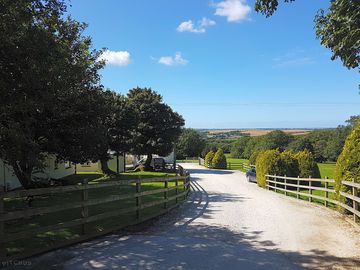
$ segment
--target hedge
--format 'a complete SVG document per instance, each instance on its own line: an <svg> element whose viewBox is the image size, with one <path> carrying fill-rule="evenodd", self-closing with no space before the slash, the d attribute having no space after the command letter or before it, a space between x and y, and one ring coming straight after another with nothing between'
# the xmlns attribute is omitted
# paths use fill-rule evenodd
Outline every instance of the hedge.
<svg viewBox="0 0 360 270"><path fill-rule="evenodd" d="M292 151L287 151L281 152L278 150L267 150L259 153L256 160L257 180L259 186L264 187L266 186L266 179L265 175L268 174L295 177L299 176L307 179L310 175L313 178L320 178L320 174L319 169L312 154L308 150L302 151L297 153Z"/></svg>
<svg viewBox="0 0 360 270"><path fill-rule="evenodd" d="M281 167L281 159L280 157L281 153L277 150L266 150L260 152L256 160L256 172L257 182L260 187L266 187L266 176L264 175L268 174L281 175L281 171L279 170Z"/></svg>

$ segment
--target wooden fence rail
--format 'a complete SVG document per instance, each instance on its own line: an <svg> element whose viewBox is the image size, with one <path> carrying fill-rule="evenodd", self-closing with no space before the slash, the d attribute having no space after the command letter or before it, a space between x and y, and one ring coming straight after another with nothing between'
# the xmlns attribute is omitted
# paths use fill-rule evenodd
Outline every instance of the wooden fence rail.
<svg viewBox="0 0 360 270"><path fill-rule="evenodd" d="M0 190L0 261L4 260L25 258L57 248L82 241L120 229L126 226L139 223L164 213L175 207L182 201L186 199L190 190L190 176L188 172L180 166L177 167L179 176L163 178L136 179L130 180L111 181L104 183L89 184L85 181L80 185L58 187L16 191L4 193ZM76 226L81 226L81 236L75 239L71 239L60 242L54 245L31 250L17 254L7 254L6 247L7 243L38 235L40 234L73 227ZM81 200L64 203L59 205L36 207L30 207L26 209L13 211L8 211L4 206L4 202L10 199L15 200L37 195L50 196L57 193L61 195L76 191L81 191ZM30 225L32 218L76 208L81 209L79 217L71 220L54 224L41 226L10 233L5 231L5 223L25 219ZM87 231L87 224L91 222L99 221L110 218L114 218L127 213L132 213L136 216L135 221L125 225L115 227L95 233L91 233ZM88 191L93 190L100 192L104 188L118 187L121 185L127 185L134 186L134 193L111 195L103 198L89 199ZM134 200L134 206L121 208L121 204L119 202L119 209L107 211L100 213L89 215L89 206L102 205L106 203L117 202L125 199L130 200ZM162 205L163 210L151 215L142 215L142 210L158 205ZM141 190L144 184L154 182L163 183L164 187L151 190ZM160 199L148 202L143 202L142 197L156 194L162 194ZM169 196L169 191L175 191L175 195ZM173 186L168 186L170 182L174 183ZM169 202L176 202L170 206Z"/></svg>
<svg viewBox="0 0 360 270"><path fill-rule="evenodd" d="M267 189L272 190L276 192L280 191L286 195L294 194L298 200L300 196L308 198L311 203L314 199L322 201L325 207L328 207L330 203L345 209L352 214L355 222L360 221L360 213L359 209L360 201L360 184L358 183L346 181L342 181L342 185L346 186L351 192L352 194L340 191L341 200L337 200L335 197L336 192L334 188L335 179L319 179L309 178L291 177L271 175L266 175L266 185ZM333 194L331 199L329 194ZM346 204L342 201L348 202Z"/></svg>
<svg viewBox="0 0 360 270"><path fill-rule="evenodd" d="M251 169L251 168L255 168L255 165L253 165L246 163L237 163L227 162L227 169L238 170L245 172Z"/></svg>

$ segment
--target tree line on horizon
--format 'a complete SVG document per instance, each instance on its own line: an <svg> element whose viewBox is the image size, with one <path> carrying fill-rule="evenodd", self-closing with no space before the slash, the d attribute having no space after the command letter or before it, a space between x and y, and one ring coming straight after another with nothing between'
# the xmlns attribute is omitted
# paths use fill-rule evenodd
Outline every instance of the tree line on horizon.
<svg viewBox="0 0 360 270"><path fill-rule="evenodd" d="M217 139L207 138L198 130L189 128L183 129L179 140L176 145L178 159L184 159L187 157L197 157L199 156L204 158L207 153L211 151L215 152L220 149L229 154L234 158L249 159L251 164L255 164L257 153L266 150L274 150L278 149L281 151L290 150L296 152L307 150L312 153L316 162L336 162L341 153L346 139L355 125L360 116L352 116L345 121L346 125L340 125L336 128L330 129L317 129L302 135L293 135L286 133L281 130L274 130L265 135L257 136L245 136L235 139Z"/></svg>

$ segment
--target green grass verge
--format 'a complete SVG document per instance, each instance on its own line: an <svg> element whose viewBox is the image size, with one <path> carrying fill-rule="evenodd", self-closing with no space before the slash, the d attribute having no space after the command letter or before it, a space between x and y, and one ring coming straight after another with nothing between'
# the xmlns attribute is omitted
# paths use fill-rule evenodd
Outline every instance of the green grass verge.
<svg viewBox="0 0 360 270"><path fill-rule="evenodd" d="M318 165L320 172L321 178L323 178L327 177L331 179L335 178L334 177L334 175L336 164L334 163L318 163Z"/></svg>
<svg viewBox="0 0 360 270"><path fill-rule="evenodd" d="M81 236L81 226L75 226L69 228L41 233L34 236L8 243L6 243L6 248L8 255L12 255L47 246L66 240L76 238ZM4 230L5 233L14 233L22 231L77 219L81 217L81 208L76 208L43 215L39 215L28 218L13 220L5 223ZM134 172L132 173L124 173L117 177L110 178L98 173L83 173L66 177L66 180L70 183L79 183L88 178L90 184L109 181L133 179L138 177L144 178L174 176L176 174L170 174L155 172ZM75 191L56 194L39 196L35 196L32 207L40 207L62 205L61 204L81 201L82 195L82 191ZM94 233L131 223L136 221L136 213L130 213L90 223L85 226L88 233ZM108 198L115 195L135 193L135 184L130 184L89 190L88 195L90 200ZM136 206L136 202L134 198L91 206L89 206L89 216L95 215L124 208ZM5 211L14 211L28 209L28 205L26 199L5 199L4 203ZM163 204L140 210L143 217L152 215L163 210ZM164 183L161 182L143 183L140 190L144 191L158 189L164 187ZM142 196L142 202L146 203L164 199L164 193ZM173 190L167 193L169 197L174 196L177 192ZM175 204L175 199L167 204L170 207ZM174 186L176 182L169 182L169 187ZM179 185L184 184L180 180ZM182 188L180 187L180 193Z"/></svg>
<svg viewBox="0 0 360 270"><path fill-rule="evenodd" d="M321 190L313 190L312 189L311 194L325 198L326 194L326 192ZM325 204L324 200L313 198L311 200L312 202L320 205L324 205ZM336 197L335 193L329 192L328 193L328 198L336 201ZM287 192L287 196L289 196L295 198L297 197L297 195L293 193L290 192L294 190L289 189L289 192ZM299 195L299 199L309 201L309 197L305 195ZM309 190L307 189L300 189L300 192L304 194L309 194ZM332 203L328 203L328 207L332 209L336 209L336 205ZM334 189L334 185L333 183L329 183L328 185L328 189ZM277 193L280 193L285 195L285 191L279 190L277 190ZM278 187L283 188L285 187L283 186L282 186L279 182ZM325 188L325 186L322 182L321 188Z"/></svg>

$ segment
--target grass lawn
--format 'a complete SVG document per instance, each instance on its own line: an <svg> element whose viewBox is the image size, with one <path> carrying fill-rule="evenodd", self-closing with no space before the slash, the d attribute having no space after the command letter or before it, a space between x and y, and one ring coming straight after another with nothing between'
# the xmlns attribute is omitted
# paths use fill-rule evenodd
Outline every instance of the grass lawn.
<svg viewBox="0 0 360 270"><path fill-rule="evenodd" d="M178 160L175 162L180 163L199 163L199 160Z"/></svg>
<svg viewBox="0 0 360 270"><path fill-rule="evenodd" d="M247 164L250 162L246 159L244 159L232 158L230 154L225 154L227 161L228 165L228 169L238 170L242 169L242 165L243 163Z"/></svg>
<svg viewBox="0 0 360 270"><path fill-rule="evenodd" d="M61 241L78 237L81 235L81 226L75 226L69 228L42 233L6 244L8 254L14 254L54 244ZM39 215L28 218L13 220L5 223L5 233L14 233L35 228L72 220L77 219L81 217L81 208L76 208L48 214ZM135 179L139 177L144 178L175 176L175 174L154 172L133 172L129 173L124 173L117 177L110 178L98 173L84 173L68 176L63 179L72 184L81 183L85 178L89 180L89 184L109 181ZM35 196L33 203L33 207L40 207L61 205L65 203L80 202L82 197L82 191L74 191L49 195ZM134 212L118 216L86 224L87 232L93 233L120 226L136 221L136 216ZM88 190L89 200L108 198L115 195L135 193L135 184L129 184ZM136 206L136 200L134 198L100 204L100 205L89 206L89 216L95 215L124 208ZM27 201L24 199L5 199L4 203L5 211L12 211L28 209ZM162 204L140 210L142 216L149 216L158 212L164 208ZM165 187L163 182L159 182L141 184L141 191L153 190ZM164 193L142 196L142 202L146 203L164 199ZM172 190L167 193L169 197L175 195L176 190ZM168 203L168 207L175 204L175 200ZM174 186L176 182L169 182L169 187ZM179 187L180 193L184 187ZM180 180L179 185L184 184Z"/></svg>
<svg viewBox="0 0 360 270"><path fill-rule="evenodd" d="M327 177L331 179L335 178L334 177L335 167L336 167L336 163L318 163L318 165L320 172L321 178L323 178Z"/></svg>

